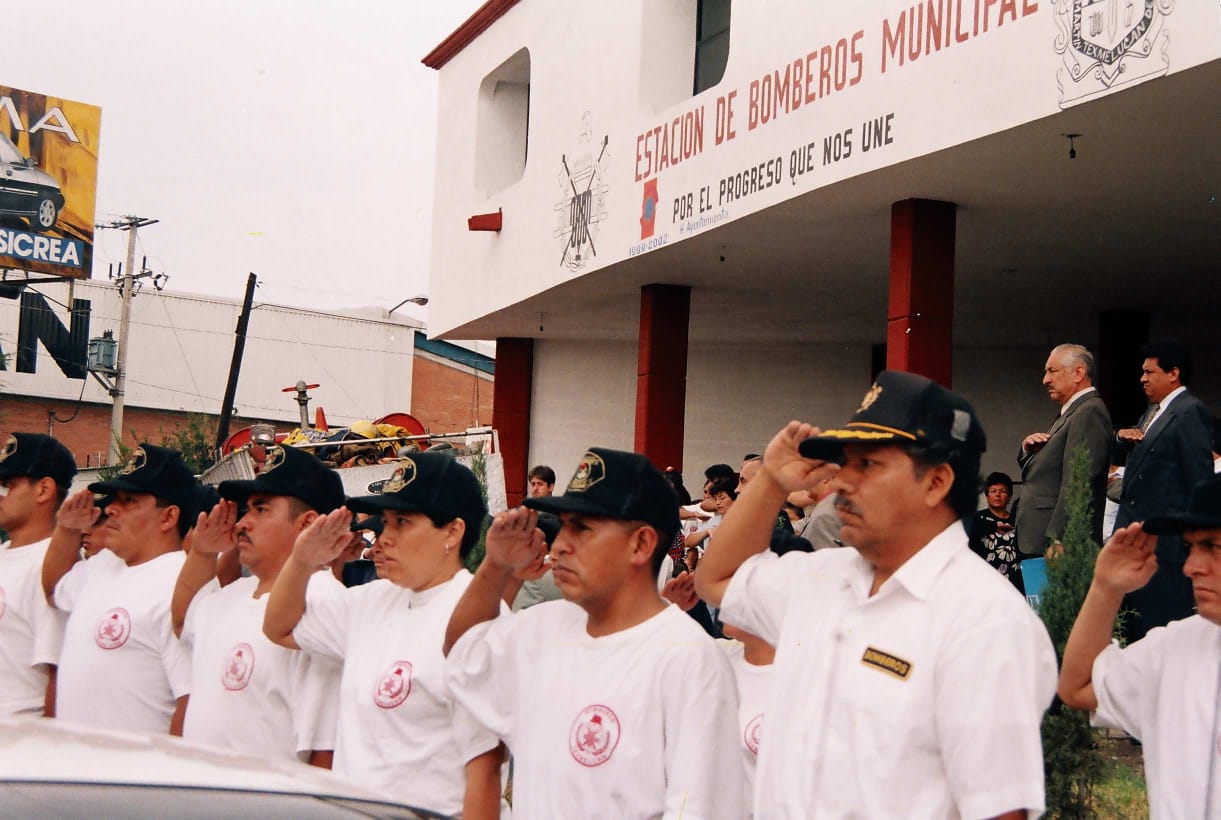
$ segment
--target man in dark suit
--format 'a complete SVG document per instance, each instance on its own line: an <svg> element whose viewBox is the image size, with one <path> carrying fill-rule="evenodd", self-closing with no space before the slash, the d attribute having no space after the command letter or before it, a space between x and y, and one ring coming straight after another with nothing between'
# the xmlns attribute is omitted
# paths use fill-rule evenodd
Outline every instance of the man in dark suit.
<svg viewBox="0 0 1221 820"><path fill-rule="evenodd" d="M1022 491L1015 522L1019 549L1026 557L1040 556L1063 535L1067 520L1066 491L1071 458L1079 446L1084 445L1089 455L1095 537L1100 537L1112 424L1105 404L1094 387L1095 363L1093 355L1081 344L1062 344L1052 350L1045 365L1043 382L1051 399L1060 405L1060 414L1047 432L1032 433L1023 440L1017 459L1022 469Z"/></svg>
<svg viewBox="0 0 1221 820"><path fill-rule="evenodd" d="M1117 437L1122 447L1131 448L1126 458L1116 529L1152 516L1177 512L1187 507L1192 487L1213 473L1211 450L1211 416L1205 404L1185 389L1191 373L1189 356L1184 346L1174 340L1153 341L1140 350L1143 358L1141 384L1151 404L1137 427L1118 430ZM1193 597L1191 583L1182 572L1186 556L1180 535L1163 535L1158 538L1156 553L1158 568L1148 585L1128 595L1124 607L1135 612L1124 623L1129 642L1142 638L1148 630L1193 614Z"/></svg>

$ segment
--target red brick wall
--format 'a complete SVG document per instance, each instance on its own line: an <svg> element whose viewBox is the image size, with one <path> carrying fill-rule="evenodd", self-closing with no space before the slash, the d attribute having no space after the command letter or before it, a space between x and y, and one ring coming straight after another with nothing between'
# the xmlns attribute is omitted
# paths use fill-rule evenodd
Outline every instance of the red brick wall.
<svg viewBox="0 0 1221 820"><path fill-rule="evenodd" d="M48 429L48 410L54 410L59 419L69 418L77 404L71 401L0 394L0 434L16 431L52 434L74 453L79 467L98 466L97 453L103 453L103 463L109 448L111 405L82 403L79 412L71 422L54 424ZM127 406L124 413L123 430L123 443L133 446L144 440L159 444L164 436L185 425L190 413L156 410ZM231 431L236 431L259 421L242 417L231 422ZM280 430L292 430L296 424L271 422Z"/></svg>
<svg viewBox="0 0 1221 820"><path fill-rule="evenodd" d="M417 354L413 359L411 415L418 419L428 431L436 433L459 432L476 425L490 425L492 421L493 382L473 374L467 370L445 365ZM388 412L396 408L386 408Z"/></svg>

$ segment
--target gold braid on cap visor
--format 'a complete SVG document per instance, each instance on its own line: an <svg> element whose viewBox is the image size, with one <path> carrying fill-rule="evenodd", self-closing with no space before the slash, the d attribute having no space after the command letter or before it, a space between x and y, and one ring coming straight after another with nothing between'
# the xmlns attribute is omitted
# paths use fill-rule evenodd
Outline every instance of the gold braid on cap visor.
<svg viewBox="0 0 1221 820"><path fill-rule="evenodd" d="M861 440L887 440L897 436L916 441L917 437L909 432L881 425L863 422L854 422L849 424L849 429L827 430L821 432L814 438L827 438ZM875 430L869 430L858 429L867 427Z"/></svg>

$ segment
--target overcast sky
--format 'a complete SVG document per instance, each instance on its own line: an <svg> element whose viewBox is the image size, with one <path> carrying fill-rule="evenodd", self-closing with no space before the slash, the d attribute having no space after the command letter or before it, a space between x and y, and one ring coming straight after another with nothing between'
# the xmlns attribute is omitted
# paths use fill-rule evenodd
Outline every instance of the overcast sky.
<svg viewBox="0 0 1221 820"><path fill-rule="evenodd" d="M161 220L138 234L151 268L170 273L172 290L241 298L248 271L262 281L257 300L321 308L391 305L427 291L436 128L436 73L420 64L420 59L481 5L483 0L382 0L360 3L337 0L158 0L153 2L66 0L46 5L0 0L4 23L4 56L0 84L101 106L102 116L96 222L130 214ZM124 259L126 233L100 230L95 237L94 277L105 279L108 263Z"/></svg>

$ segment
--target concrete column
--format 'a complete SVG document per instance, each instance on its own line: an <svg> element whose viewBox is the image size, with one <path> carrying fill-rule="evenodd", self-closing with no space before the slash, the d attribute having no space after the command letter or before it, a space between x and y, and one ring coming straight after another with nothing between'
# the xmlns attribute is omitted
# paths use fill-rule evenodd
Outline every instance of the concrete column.
<svg viewBox="0 0 1221 820"><path fill-rule="evenodd" d="M528 469L533 368L533 340L529 338L498 338L495 363L495 377L493 391L493 426L497 430L503 459L507 498L510 507L520 504L526 493L526 476Z"/></svg>
<svg viewBox="0 0 1221 820"><path fill-rule="evenodd" d="M635 450L647 456L660 470L670 466L682 469L686 382L690 304L690 287L652 284L641 289L638 373L636 397Z"/></svg>
<svg viewBox="0 0 1221 820"><path fill-rule="evenodd" d="M887 368L921 374L947 387L951 387L954 261L956 204L931 200L909 199L892 204L889 303L887 337Z"/></svg>

